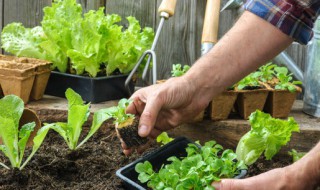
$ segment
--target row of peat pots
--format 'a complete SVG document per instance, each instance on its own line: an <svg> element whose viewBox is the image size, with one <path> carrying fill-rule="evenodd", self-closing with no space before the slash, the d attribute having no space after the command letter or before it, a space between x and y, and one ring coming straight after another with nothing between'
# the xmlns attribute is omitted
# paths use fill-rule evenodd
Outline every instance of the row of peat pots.
<svg viewBox="0 0 320 190"><path fill-rule="evenodd" d="M51 68L50 70L51 63L46 61L30 58L19 58L12 56L0 55L0 97L6 95L13 94L18 96L26 103L30 100L38 100L42 98L44 94L47 83L50 76Z"/></svg>
<svg viewBox="0 0 320 190"><path fill-rule="evenodd" d="M222 120L227 119L232 111L236 111L243 119L248 119L251 113L257 110L260 110L270 114L272 117L279 118L284 118L288 117L294 102L296 98L297 94L301 92L301 88L297 86L296 87L297 90L295 92L291 92L288 90L276 90L265 84L265 88L260 89L246 90L229 90L225 91L218 96L213 99L209 106L209 115L212 120Z"/></svg>

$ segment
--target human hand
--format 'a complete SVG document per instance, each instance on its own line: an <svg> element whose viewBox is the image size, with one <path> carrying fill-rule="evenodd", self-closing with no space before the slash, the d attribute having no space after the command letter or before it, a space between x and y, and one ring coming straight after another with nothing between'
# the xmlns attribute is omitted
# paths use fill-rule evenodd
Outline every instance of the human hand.
<svg viewBox="0 0 320 190"><path fill-rule="evenodd" d="M309 183L298 176L299 170L294 169L290 166L288 167L280 168L271 170L265 173L252 177L244 179L222 179L221 182L214 182L212 185L218 190L258 190L256 189L263 190L270 190L268 189L277 190L309 190L313 189L311 183Z"/></svg>
<svg viewBox="0 0 320 190"><path fill-rule="evenodd" d="M174 128L180 124L191 120L208 105L209 101L199 95L197 88L193 86L191 82L181 76L177 78L172 78L161 84L158 84L143 88L134 93L131 98L134 102L127 108L127 112L140 116L139 129L139 136L146 137L155 138L162 132ZM123 142L122 146L126 155L131 154L131 149L128 149Z"/></svg>

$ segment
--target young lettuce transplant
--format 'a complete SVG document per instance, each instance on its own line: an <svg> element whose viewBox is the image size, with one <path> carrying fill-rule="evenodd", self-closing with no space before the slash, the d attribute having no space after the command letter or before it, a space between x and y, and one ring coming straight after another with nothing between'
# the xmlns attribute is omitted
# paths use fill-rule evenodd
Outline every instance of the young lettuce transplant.
<svg viewBox="0 0 320 190"><path fill-rule="evenodd" d="M185 65L183 66L180 64L175 64L172 66L172 70L171 73L173 77L178 77L184 75L190 68L190 66L189 65Z"/></svg>
<svg viewBox="0 0 320 190"><path fill-rule="evenodd" d="M84 103L80 95L75 92L69 88L66 92L66 97L68 101L68 119L67 123L61 122L46 124L45 126L50 128L54 130L60 134L66 142L68 146L71 150L75 150L81 146L99 129L103 122L110 118L109 116L105 114L100 110L94 113L93 120L90 130L86 137L78 144L79 139L82 131L83 124L87 121L89 114L90 104L84 104Z"/></svg>
<svg viewBox="0 0 320 190"><path fill-rule="evenodd" d="M200 148L196 145L190 143L186 149L187 153L187 156L183 158L172 157L168 158L169 164L163 165L158 172L155 171L150 162L146 161L143 163L138 163L135 167L136 172L139 173L138 178L141 183L147 183L148 187L159 190L183 190L187 189L202 190L211 190L215 188L210 185L214 181L218 181L222 178L232 178L239 174L241 169L246 169L246 167L242 161L235 161L237 155L230 149L223 150L223 147L214 141L205 142L205 145Z"/></svg>
<svg viewBox="0 0 320 190"><path fill-rule="evenodd" d="M139 122L138 117L134 116L136 115L126 113L126 109L132 102L132 100L129 100L124 98L119 101L117 106L112 107L100 110L102 115L103 113L106 117L114 119L114 123L116 127L116 130L118 135L126 145L128 147L140 146L148 142L148 139L144 137L144 138L139 136L138 133L138 126Z"/></svg>
<svg viewBox="0 0 320 190"><path fill-rule="evenodd" d="M236 152L238 160L242 160L246 165L250 165L256 162L257 159L264 153L266 160L271 160L274 155L278 153L282 146L286 145L290 140L292 132L299 132L299 127L296 121L291 117L288 118L288 120L282 120L273 118L269 115L258 110L250 115L249 120L251 126L251 130L242 137L239 142L237 146Z"/></svg>
<svg viewBox="0 0 320 190"><path fill-rule="evenodd" d="M33 140L33 146L31 154L27 158L23 163L24 152L29 138L35 126L35 122L28 123L24 125L19 129L19 122L21 117L24 110L24 102L18 97L14 95L8 95L1 99L0 100L0 137L2 141L3 145L0 145L0 149L4 154L10 161L12 168L17 168L22 170L34 155L39 148L43 141L46 135L50 128L48 127L42 127L37 133ZM0 165L8 169L10 169L8 166L0 162Z"/></svg>
<svg viewBox="0 0 320 190"><path fill-rule="evenodd" d="M130 72L143 52L151 46L154 36L153 29L146 27L142 30L139 23L134 17L126 17L130 25L125 29L117 24L121 21L121 17L115 14L105 15L103 7L96 11L92 10L82 15L82 7L74 0L54 0L52 5L44 8L44 16L41 25L31 29L23 27L21 23L12 23L6 26L2 32L1 38L2 46L6 51L18 56L30 57L49 60L53 62L53 66L61 72L66 72L68 68L68 62L70 59L71 70L80 75L86 73L93 77L100 73L104 72L103 64L106 68L106 74L111 75L117 68L121 73L126 74Z"/></svg>

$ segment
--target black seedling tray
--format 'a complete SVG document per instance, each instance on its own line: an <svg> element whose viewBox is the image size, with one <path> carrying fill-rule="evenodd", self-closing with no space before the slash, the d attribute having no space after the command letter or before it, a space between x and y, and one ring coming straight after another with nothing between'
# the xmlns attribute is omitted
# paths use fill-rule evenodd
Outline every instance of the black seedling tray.
<svg viewBox="0 0 320 190"><path fill-rule="evenodd" d="M178 158L187 156L186 148L187 148L189 143L195 143L188 139L184 137L178 137L173 141L161 147L155 151L146 155L127 165L123 167L116 171L116 175L123 180L126 189L131 190L144 190L148 189L147 185L139 182L138 178L138 174L135 170L136 163L140 163L145 161L149 161L152 165L154 170L160 169L162 165L170 163L166 160L170 157L173 156L179 157ZM246 174L248 170L242 170L240 174L234 178L238 179L243 178ZM196 144L199 148L200 148L200 145Z"/></svg>
<svg viewBox="0 0 320 190"><path fill-rule="evenodd" d="M61 97L65 98L65 92L67 88L71 88L79 94L80 94L84 101L93 103L97 103L110 100L117 100L123 98L128 98L130 95L128 91L125 87L125 81L128 75L119 75L104 77L97 77L93 78L89 77L57 72L52 70L46 89L45 94L55 96ZM131 92L133 92L134 88L133 82L129 84Z"/></svg>

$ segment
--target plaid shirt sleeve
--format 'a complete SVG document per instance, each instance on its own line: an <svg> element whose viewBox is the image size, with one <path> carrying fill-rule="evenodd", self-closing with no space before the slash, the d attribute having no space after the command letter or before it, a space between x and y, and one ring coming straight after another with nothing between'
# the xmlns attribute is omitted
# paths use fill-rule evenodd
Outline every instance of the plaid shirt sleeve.
<svg viewBox="0 0 320 190"><path fill-rule="evenodd" d="M320 11L320 0L248 0L245 4L245 9L253 13L267 21L278 28L284 33L288 35L298 42L302 44L307 44L309 40L311 40L313 33L312 29L315 21Z"/></svg>

